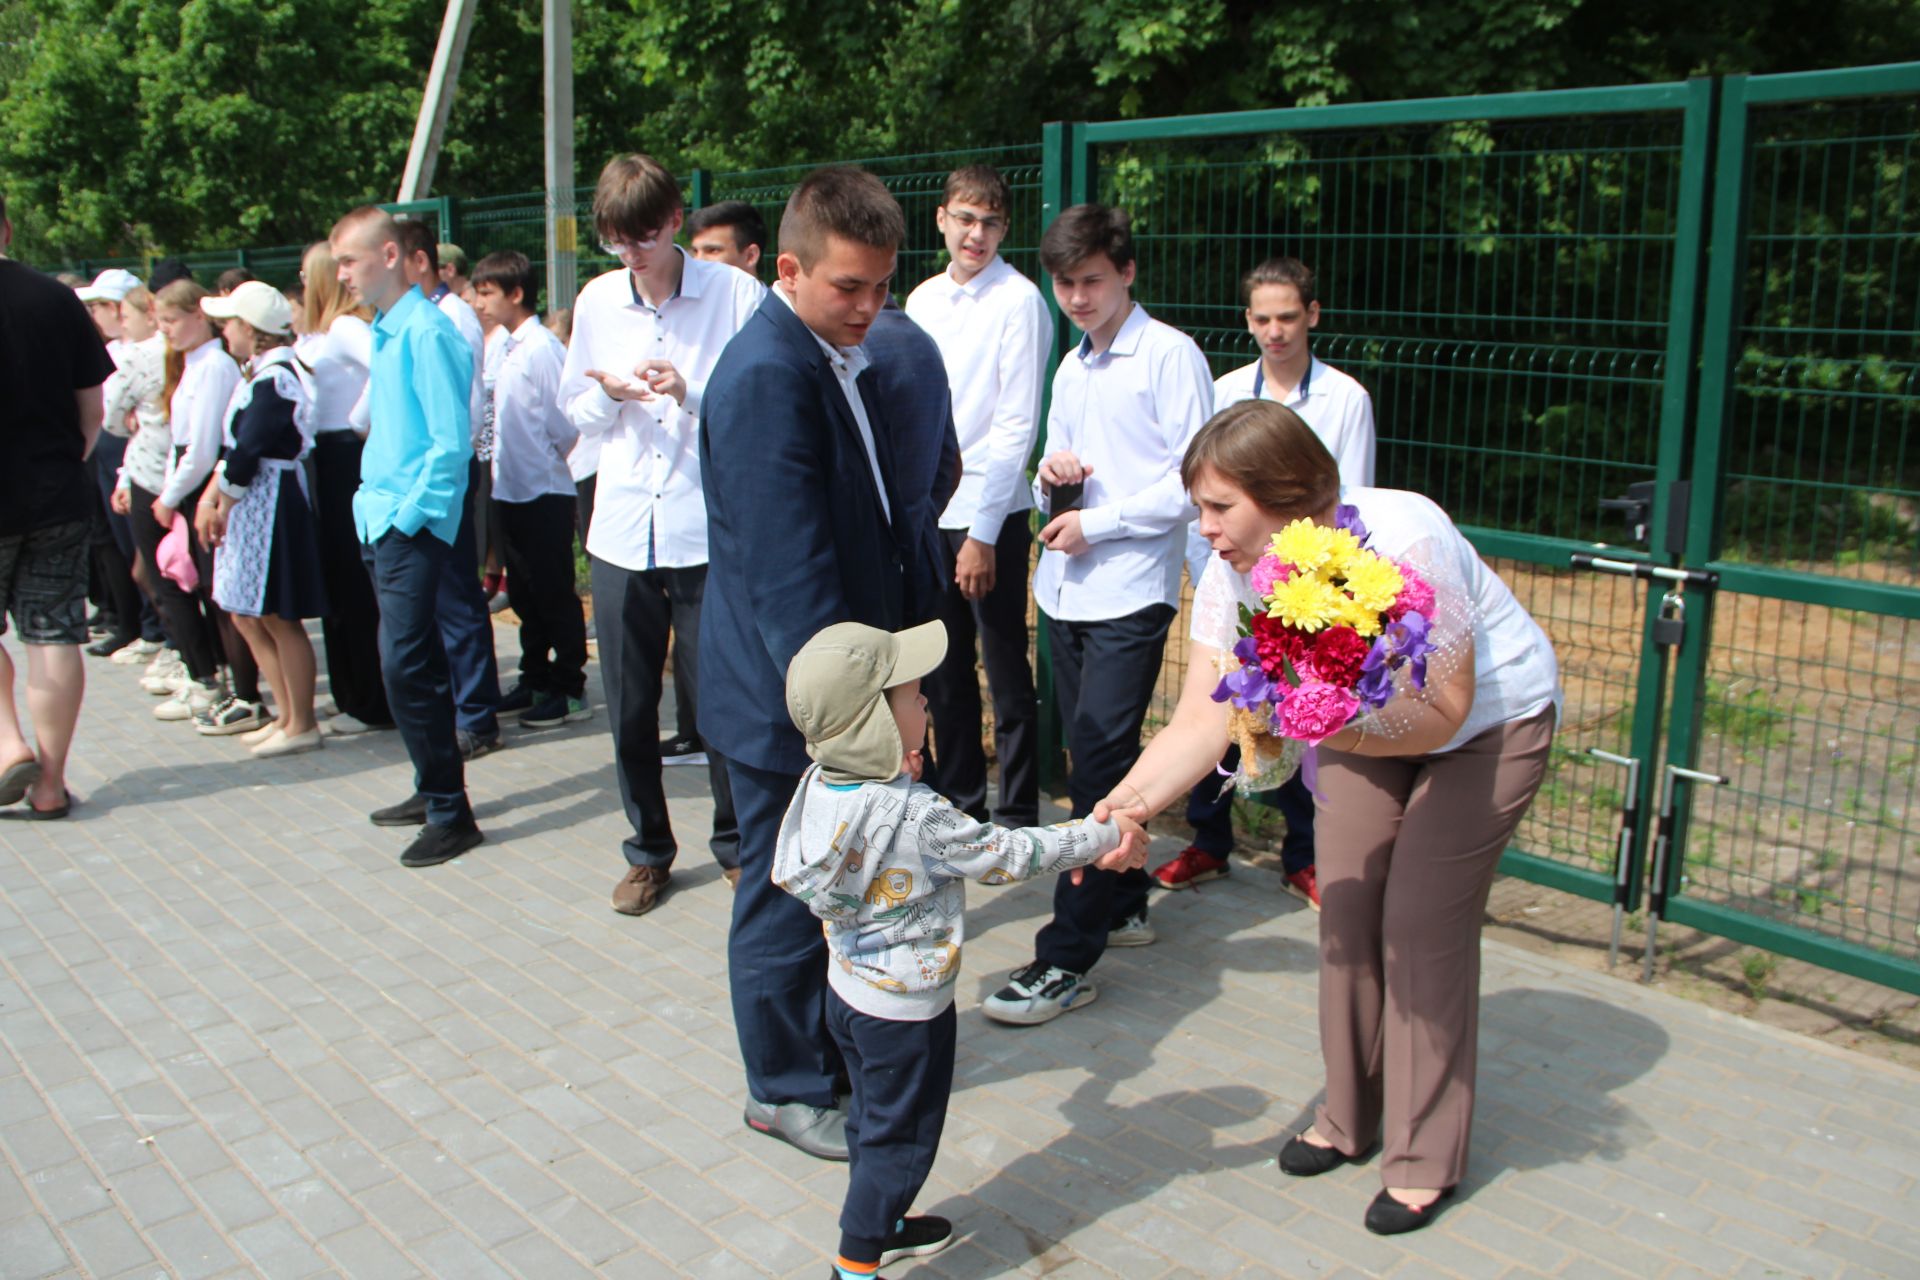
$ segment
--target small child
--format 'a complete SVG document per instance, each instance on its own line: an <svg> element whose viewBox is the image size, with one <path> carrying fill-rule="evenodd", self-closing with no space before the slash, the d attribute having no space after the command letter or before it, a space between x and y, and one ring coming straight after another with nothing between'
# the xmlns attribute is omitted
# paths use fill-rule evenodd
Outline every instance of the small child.
<svg viewBox="0 0 1920 1280"><path fill-rule="evenodd" d="M935 1253L952 1241L952 1224L934 1216L905 1217L932 1167L946 1114L954 1067L956 1017L952 1001L964 934L964 879L997 885L1090 865L1113 871L1144 865L1146 833L1126 817L1011 830L974 820L919 780L926 732L927 714L919 679L939 667L947 648L944 625L936 620L895 634L857 623L837 623L819 632L794 656L785 682L788 708L816 764L805 773L779 830L772 879L822 918L830 955L827 1021L852 1081L845 1126L851 1165L834 1280L868 1280L886 1260Z"/></svg>

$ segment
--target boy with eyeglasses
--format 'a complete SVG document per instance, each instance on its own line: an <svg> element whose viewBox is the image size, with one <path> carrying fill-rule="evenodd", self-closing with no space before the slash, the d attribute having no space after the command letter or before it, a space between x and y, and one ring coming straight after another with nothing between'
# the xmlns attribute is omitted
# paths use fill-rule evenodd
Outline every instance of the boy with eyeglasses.
<svg viewBox="0 0 1920 1280"><path fill-rule="evenodd" d="M649 156L633 154L614 158L601 173L591 208L601 247L622 265L585 285L574 307L574 329L560 383L561 407L582 436L601 440L594 506L587 542L605 702L612 725L619 791L633 832L623 843L628 867L611 895L614 911L635 916L653 909L665 890L677 849L662 781L658 710L670 631L677 654L675 695L694 711L699 695L698 638L708 561L707 520L698 451L699 420L706 383L722 350L757 308L767 291L748 274L696 258L673 244L685 218L678 180ZM739 837L724 760L709 751L707 764L714 805L712 850L730 884L738 878Z"/></svg>
<svg viewBox="0 0 1920 1280"><path fill-rule="evenodd" d="M963 472L959 487L939 517L946 589L940 613L951 641L943 664L927 681L941 785L955 806L981 822L987 820L987 767L980 734L981 704L975 654L977 635L993 704L1000 777L996 824L1017 828L1038 822L1037 708L1027 648L1026 611L1031 499L1025 469L1038 432L1040 407L1054 337L1051 318L1039 289L998 254L1009 229L1011 191L1004 177L989 165L969 165L950 173L936 218L951 260L946 270L920 284L907 299L905 313L935 339L946 366Z"/></svg>

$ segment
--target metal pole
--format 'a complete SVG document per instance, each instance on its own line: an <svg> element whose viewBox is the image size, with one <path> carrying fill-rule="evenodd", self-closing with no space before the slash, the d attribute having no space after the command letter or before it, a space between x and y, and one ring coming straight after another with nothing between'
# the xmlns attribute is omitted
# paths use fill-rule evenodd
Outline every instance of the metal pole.
<svg viewBox="0 0 1920 1280"><path fill-rule="evenodd" d="M419 199L430 189L450 112L464 51L472 27L474 0L447 0L447 7L397 199L403 202Z"/></svg>
<svg viewBox="0 0 1920 1280"><path fill-rule="evenodd" d="M550 312L573 305L578 289L577 256L577 219L573 130L574 126L571 0L543 0L545 152L545 239L547 262L547 305Z"/></svg>

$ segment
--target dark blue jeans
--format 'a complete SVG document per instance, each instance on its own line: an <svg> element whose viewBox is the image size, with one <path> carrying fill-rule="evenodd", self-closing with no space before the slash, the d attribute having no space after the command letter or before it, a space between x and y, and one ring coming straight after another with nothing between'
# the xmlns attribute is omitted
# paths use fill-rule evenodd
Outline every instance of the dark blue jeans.
<svg viewBox="0 0 1920 1280"><path fill-rule="evenodd" d="M379 645L382 674L394 720L416 771L415 790L426 799L429 823L455 825L470 821L473 815L465 792L463 763L456 738L452 688L437 606L439 584L448 576L449 546L424 530L410 537L391 528L371 545L362 545L362 556L371 577L380 610Z"/></svg>
<svg viewBox="0 0 1920 1280"><path fill-rule="evenodd" d="M488 602L478 578L474 502L462 499L461 516L453 546L447 550L445 571L432 589L437 592L438 627L447 660L458 727L483 737L498 732L497 710L501 698ZM479 462L470 462L469 493L478 481Z"/></svg>
<svg viewBox="0 0 1920 1280"><path fill-rule="evenodd" d="M1279 811L1286 826L1280 849L1284 872L1289 875L1315 865L1313 823L1315 801L1298 773L1278 789L1256 794L1255 800ZM1233 849L1232 802L1234 791L1226 778L1211 773L1196 784L1188 799L1187 820L1194 830L1193 846L1215 857L1226 859ZM1231 746L1220 767L1230 773L1238 767L1239 748Z"/></svg>

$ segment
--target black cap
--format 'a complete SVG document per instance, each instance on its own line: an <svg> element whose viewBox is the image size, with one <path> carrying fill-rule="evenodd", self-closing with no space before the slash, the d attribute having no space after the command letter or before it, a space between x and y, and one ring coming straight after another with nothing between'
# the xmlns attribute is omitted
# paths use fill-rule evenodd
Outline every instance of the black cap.
<svg viewBox="0 0 1920 1280"><path fill-rule="evenodd" d="M155 261L149 275L148 288L155 293L170 284L183 279L192 281L193 277L190 269L184 261L178 258L166 258Z"/></svg>

